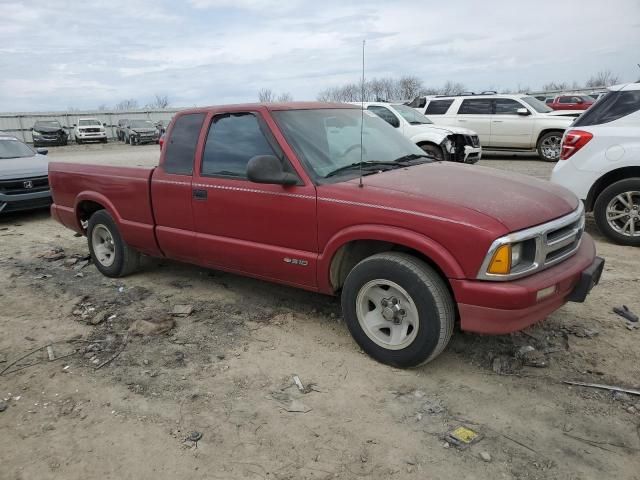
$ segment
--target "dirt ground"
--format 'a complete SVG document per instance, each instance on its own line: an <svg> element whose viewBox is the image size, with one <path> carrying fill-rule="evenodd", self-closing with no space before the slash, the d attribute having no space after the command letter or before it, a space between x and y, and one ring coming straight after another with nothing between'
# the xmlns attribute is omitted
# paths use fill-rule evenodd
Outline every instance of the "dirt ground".
<svg viewBox="0 0 640 480"><path fill-rule="evenodd" d="M147 258L140 273L118 281L101 276L86 260L86 241L52 221L45 210L0 218L0 372L0 396L8 406L0 415L0 479L355 479L640 479L640 397L564 384L567 379L640 389L640 329L629 330L624 320L612 313L612 308L623 304L640 313L640 250L612 245L600 237L591 219L587 226L607 264L601 283L583 304L568 304L543 323L520 334L493 337L456 333L448 349L435 361L418 369L400 370L378 364L360 351L343 324L337 299L169 261ZM158 146L132 147L112 144L51 149L52 159L142 166L157 161ZM552 166L536 160L501 156L480 163L548 178ZM462 425L480 434L480 440L464 449L444 440L447 432ZM175 305L192 305L191 315L171 317ZM49 361L46 347L12 365L15 359L50 343L55 360ZM151 326L162 329L155 335L133 335ZM304 393L294 384L294 374L302 381Z"/></svg>

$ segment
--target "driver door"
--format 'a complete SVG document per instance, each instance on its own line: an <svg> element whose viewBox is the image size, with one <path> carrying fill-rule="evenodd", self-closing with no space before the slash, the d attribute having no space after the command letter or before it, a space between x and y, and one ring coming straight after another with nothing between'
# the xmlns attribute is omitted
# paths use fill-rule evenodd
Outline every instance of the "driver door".
<svg viewBox="0 0 640 480"><path fill-rule="evenodd" d="M506 98L496 98L494 101L494 112L491 118L491 136L490 145L495 147L516 148L530 148L532 145L532 136L534 121L532 114L524 115L518 113L518 109L525 109L530 113L530 109L523 104L515 100Z"/></svg>
<svg viewBox="0 0 640 480"><path fill-rule="evenodd" d="M197 239L198 254L203 264L297 286L314 288L316 284L317 236L316 207L316 192L314 184L305 183L289 162L260 112L252 111L233 111L213 114L208 118L209 126L201 158L194 173L192 203ZM282 160L284 168L301 178L297 185L288 186L252 183L246 177L246 167L250 159L258 155L274 155Z"/></svg>

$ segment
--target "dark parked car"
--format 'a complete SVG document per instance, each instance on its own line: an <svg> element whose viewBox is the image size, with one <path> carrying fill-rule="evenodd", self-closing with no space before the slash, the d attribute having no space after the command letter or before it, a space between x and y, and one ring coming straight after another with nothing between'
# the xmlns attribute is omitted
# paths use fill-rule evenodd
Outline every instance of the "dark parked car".
<svg viewBox="0 0 640 480"><path fill-rule="evenodd" d="M0 133L0 214L16 211L48 207L51 203L51 196L48 178L48 160L45 156L49 151L45 149L35 150L15 137Z"/></svg>
<svg viewBox="0 0 640 480"><path fill-rule="evenodd" d="M32 129L32 133L34 148L43 145L67 145L68 141L68 134L64 127L58 121L52 120L43 120L39 121L36 121Z"/></svg>
<svg viewBox="0 0 640 480"><path fill-rule="evenodd" d="M159 135L158 130L153 122L149 120L131 120L126 124L125 131L125 142L131 145L137 145L145 143L157 143L159 139Z"/></svg>

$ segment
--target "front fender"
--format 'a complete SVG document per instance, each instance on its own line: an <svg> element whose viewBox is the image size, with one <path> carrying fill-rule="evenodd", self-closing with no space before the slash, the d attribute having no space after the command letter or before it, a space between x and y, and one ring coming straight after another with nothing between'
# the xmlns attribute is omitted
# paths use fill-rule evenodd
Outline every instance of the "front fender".
<svg viewBox="0 0 640 480"><path fill-rule="evenodd" d="M437 132L429 132L427 133L421 133L410 138L411 141L416 144L427 142L435 144L435 145L439 145L446 139L447 135L443 133Z"/></svg>
<svg viewBox="0 0 640 480"><path fill-rule="evenodd" d="M373 224L365 224L346 228L338 232L330 238L319 257L317 273L320 292L333 293L330 277L331 262L339 248L350 242L361 240L377 240L397 244L418 251L431 260L444 274L448 278L463 279L465 275L461 267L452 254L443 246L429 237L407 229Z"/></svg>

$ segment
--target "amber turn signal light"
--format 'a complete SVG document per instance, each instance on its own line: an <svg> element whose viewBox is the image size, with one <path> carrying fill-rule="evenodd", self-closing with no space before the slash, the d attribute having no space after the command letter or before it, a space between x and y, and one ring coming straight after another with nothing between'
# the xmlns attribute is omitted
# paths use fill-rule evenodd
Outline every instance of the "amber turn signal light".
<svg viewBox="0 0 640 480"><path fill-rule="evenodd" d="M511 261L512 255L511 250L511 246L507 244L499 247L494 254L487 271L490 274L509 274L511 269Z"/></svg>

